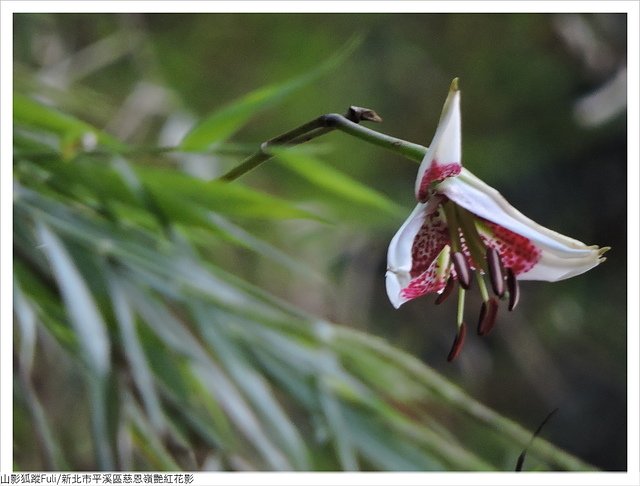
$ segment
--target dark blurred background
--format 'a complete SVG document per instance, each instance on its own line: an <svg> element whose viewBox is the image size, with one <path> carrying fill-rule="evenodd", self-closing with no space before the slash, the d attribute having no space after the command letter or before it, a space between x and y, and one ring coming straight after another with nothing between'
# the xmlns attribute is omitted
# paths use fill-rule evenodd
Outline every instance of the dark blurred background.
<svg viewBox="0 0 640 486"><path fill-rule="evenodd" d="M312 312L383 337L436 368L481 401L532 430L556 406L560 410L543 431L547 439L601 468L626 470L626 15L609 14L435 14L146 14L25 14L15 15L15 90L45 95L69 111L131 143L174 145L197 119L253 89L306 72L341 48L354 34L363 36L359 48L336 70L262 114L233 138L236 142L253 146L326 112L343 112L350 104L374 108L385 120L378 130L420 144L430 143L451 78L459 76L462 93L464 165L499 191L522 212L547 227L590 244L612 247L607 262L586 274L560 283L523 282L521 304L515 312L499 314L497 328L486 338L470 337L459 360L451 365L445 361L454 330L455 305L433 306L433 297L418 299L396 312L388 302L384 287L387 244L403 220L368 226L347 210L343 224L329 231L295 222L261 228L262 237L329 274L334 288L328 292L276 275L254 258L233 259L234 271ZM322 159L411 210L416 164L336 132L318 143L330 151ZM244 177L244 182L291 199L315 199L308 186L274 162ZM178 159L189 171L211 178L237 163L237 157L190 155ZM473 293L467 303L468 321L474 321L480 298ZM63 398L51 393L49 407Z"/></svg>

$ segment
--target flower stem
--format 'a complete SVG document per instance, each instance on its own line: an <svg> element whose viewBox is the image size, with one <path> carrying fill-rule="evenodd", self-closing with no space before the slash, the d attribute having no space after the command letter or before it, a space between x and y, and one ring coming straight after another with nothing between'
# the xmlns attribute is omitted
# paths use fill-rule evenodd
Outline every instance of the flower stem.
<svg viewBox="0 0 640 486"><path fill-rule="evenodd" d="M246 159L239 165L220 177L219 180L226 181L234 180L254 169L274 156L269 151L269 147L287 145L291 146L298 145L319 137L334 130L339 130L367 142L397 153L414 161L421 161L427 149L426 147L387 135L357 124L361 121L381 122L381 118L372 110L358 107L350 107L346 115L332 114L323 115L294 129L265 142L261 145L260 150Z"/></svg>

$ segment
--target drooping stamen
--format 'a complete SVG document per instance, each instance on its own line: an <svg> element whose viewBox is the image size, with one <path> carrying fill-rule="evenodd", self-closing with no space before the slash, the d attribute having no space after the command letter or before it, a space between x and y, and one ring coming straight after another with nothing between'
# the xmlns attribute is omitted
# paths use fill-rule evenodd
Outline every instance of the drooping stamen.
<svg viewBox="0 0 640 486"><path fill-rule="evenodd" d="M498 297L502 297L505 291L504 280L501 267L502 267L500 257L498 252L495 248L489 247L486 252L486 258L491 285L494 292Z"/></svg>
<svg viewBox="0 0 640 486"><path fill-rule="evenodd" d="M497 298L493 297L487 301L482 303L478 325L477 331L478 335L483 336L488 335L494 327L498 309L498 303Z"/></svg>
<svg viewBox="0 0 640 486"><path fill-rule="evenodd" d="M507 285L509 293L509 301L508 310L512 312L518 303L519 299L519 284L513 271L510 267L507 270Z"/></svg>
<svg viewBox="0 0 640 486"><path fill-rule="evenodd" d="M470 269L466 258L462 252L456 251L451 256L454 267L455 268L460 286L467 291L470 287L471 281Z"/></svg>
<svg viewBox="0 0 640 486"><path fill-rule="evenodd" d="M458 356L463 346L466 334L466 325L463 321L458 328L458 332L457 333L451 349L448 355L447 361L451 362Z"/></svg>
<svg viewBox="0 0 640 486"><path fill-rule="evenodd" d="M437 297L434 304L438 305L445 301L448 298L455 286L455 279L451 278L449 278L446 285L443 290Z"/></svg>

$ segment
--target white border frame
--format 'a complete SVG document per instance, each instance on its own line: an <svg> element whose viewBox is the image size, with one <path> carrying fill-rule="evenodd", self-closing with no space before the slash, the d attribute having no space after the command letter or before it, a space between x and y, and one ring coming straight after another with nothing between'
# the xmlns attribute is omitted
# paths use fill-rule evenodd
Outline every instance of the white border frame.
<svg viewBox="0 0 640 486"><path fill-rule="evenodd" d="M19 12L221 12L290 12L297 13L320 12L353 13L362 12L399 13L428 12L476 13L521 12L619 12L628 14L628 170L627 174L628 216L628 338L628 456L626 473L392 473L196 473L194 484L227 484L231 485L258 484L298 485L351 484L382 485L394 484L419 485L430 484L525 485L546 484L587 485L640 485L639 440L639 355L639 257L640 181L639 120L639 26L640 4L636 1L522 1L518 2L496 1L460 1L456 2L426 1L230 1L219 2L195 1L174 2L170 1L4 1L0 2L0 28L1 44L0 71L2 75L0 89L0 232L1 239L0 254L0 400L0 472L12 473L12 401L12 355L13 333L12 294L12 215L12 116L13 29L12 14Z"/></svg>

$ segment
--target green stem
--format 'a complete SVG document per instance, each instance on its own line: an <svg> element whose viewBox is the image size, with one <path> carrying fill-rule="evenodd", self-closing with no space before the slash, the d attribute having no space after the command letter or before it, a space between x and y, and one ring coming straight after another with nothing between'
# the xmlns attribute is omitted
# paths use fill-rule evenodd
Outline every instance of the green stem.
<svg viewBox="0 0 640 486"><path fill-rule="evenodd" d="M372 110L361 108L351 107L347 115L331 114L323 115L290 131L276 137L262 144L260 150L246 159L239 165L220 177L219 180L226 181L231 181L236 179L259 166L274 156L269 152L269 146L296 145L304 143L335 130L341 131L364 141L381 147L399 154L414 161L421 161L428 148L375 131L358 124L359 121L382 121Z"/></svg>

